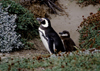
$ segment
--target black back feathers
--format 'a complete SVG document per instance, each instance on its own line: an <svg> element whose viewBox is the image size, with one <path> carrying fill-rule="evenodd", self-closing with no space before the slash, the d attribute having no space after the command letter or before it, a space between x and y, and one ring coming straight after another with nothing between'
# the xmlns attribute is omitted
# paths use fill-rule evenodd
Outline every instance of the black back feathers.
<svg viewBox="0 0 100 71"><path fill-rule="evenodd" d="M72 39L70 37L70 33L69 32L65 30L65 31L59 33L64 45L67 52L71 51L75 51L77 49L73 46L77 46L76 45Z"/></svg>

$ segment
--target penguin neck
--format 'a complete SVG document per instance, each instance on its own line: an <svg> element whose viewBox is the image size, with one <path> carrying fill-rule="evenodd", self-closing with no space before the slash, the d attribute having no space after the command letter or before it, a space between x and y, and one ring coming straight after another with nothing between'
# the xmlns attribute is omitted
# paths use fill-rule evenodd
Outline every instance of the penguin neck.
<svg viewBox="0 0 100 71"><path fill-rule="evenodd" d="M62 39L70 38L70 36L61 36L61 40Z"/></svg>
<svg viewBox="0 0 100 71"><path fill-rule="evenodd" d="M41 24L39 28L41 28L43 30L50 28L53 28L51 26L47 27L43 27Z"/></svg>
<svg viewBox="0 0 100 71"><path fill-rule="evenodd" d="M67 35L68 34L69 35L65 37L67 38L70 38L70 33L68 31Z"/></svg>
<svg viewBox="0 0 100 71"><path fill-rule="evenodd" d="M66 38L70 38L70 34L68 33L67 34L69 35L64 37Z"/></svg>

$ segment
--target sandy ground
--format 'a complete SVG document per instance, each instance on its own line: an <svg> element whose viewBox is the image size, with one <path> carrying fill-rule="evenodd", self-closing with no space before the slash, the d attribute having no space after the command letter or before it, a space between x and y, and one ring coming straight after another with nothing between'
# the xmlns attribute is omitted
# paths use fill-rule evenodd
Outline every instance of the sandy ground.
<svg viewBox="0 0 100 71"><path fill-rule="evenodd" d="M84 15L84 17L85 17L89 16L90 12L96 13L98 9L100 6L100 5L95 5L97 6L90 5L86 7L81 8L81 6L80 8L78 4L76 4L76 1L71 2L71 0L59 0L59 3L62 4L63 4L63 9L64 7L65 12L67 12L69 16L68 17L65 15L60 16L62 15L56 15L58 16L51 15L52 20L51 18L51 20L52 26L58 34L60 31L67 30L69 31L72 39L73 39L77 46L78 46L79 33L76 31L78 27L82 21L83 20L82 16ZM67 10L66 8L67 6Z"/></svg>
<svg viewBox="0 0 100 71"><path fill-rule="evenodd" d="M65 12L68 12L66 13L70 16L66 17L68 16L63 13L63 16L61 12L59 12L59 15L51 15L51 19L49 20L51 20L51 24L55 31L58 33L64 30L65 30L69 31L72 39L73 39L77 46L78 46L79 33L76 31L79 25L82 21L83 20L82 17L84 14L84 17L90 16L89 15L90 12L96 13L98 9L100 6L100 5L95 5L97 6L90 5L86 7L81 8L77 3L76 5L76 1L71 2L68 0L59 0L59 2L62 6ZM30 57L31 55L35 56L34 55L44 54L48 54L48 52L45 48L40 40L41 39L36 39L32 41L30 41L35 43L35 48L37 48L37 50L23 50L11 53L7 54L9 53L4 54L0 53L0 57L1 57L10 56L8 55L13 56L17 56L26 57Z"/></svg>

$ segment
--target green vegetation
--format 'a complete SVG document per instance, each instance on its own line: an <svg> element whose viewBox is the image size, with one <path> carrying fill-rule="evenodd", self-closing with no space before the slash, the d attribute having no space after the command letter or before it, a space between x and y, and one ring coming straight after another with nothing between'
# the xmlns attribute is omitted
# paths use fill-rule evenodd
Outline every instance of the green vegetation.
<svg viewBox="0 0 100 71"><path fill-rule="evenodd" d="M10 57L6 58L0 57L0 71L34 71L39 68L41 68L41 70L48 71L99 71L100 69L100 52L92 54L84 54L77 53L80 51L76 51L71 54L73 55L71 55L68 53L55 55L51 55L51 58L50 55L44 55L28 58ZM38 35L37 28L38 28L38 24L34 17L34 15L30 13L27 9L23 8L21 5L9 0L2 0L2 6L5 8L9 6L7 5L11 5L9 9L8 10L9 14L17 14L17 18L16 20L17 26L16 30L20 35L21 33L22 39L24 44L27 44L26 48L34 45L27 42L26 42L27 40L32 39ZM96 49L100 49L100 11L99 11L95 14L91 13L89 14L91 15L86 18L85 19L83 15L83 20L79 27L82 29L80 31L79 29L80 37L79 41L80 43L80 47L85 48L91 48L95 47Z"/></svg>
<svg viewBox="0 0 100 71"><path fill-rule="evenodd" d="M3 7L5 8L6 7L9 5L10 5L10 9L9 7L8 12L11 14L17 14L17 18L18 17L16 21L17 25L16 31L20 34L21 34L22 38L28 39L32 39L36 37L38 34L38 30L37 30L39 25L38 24L35 18L34 19L34 15L31 13L30 12L30 11L26 9L19 4L14 2L15 1L7 0L2 0L1 2Z"/></svg>
<svg viewBox="0 0 100 71"><path fill-rule="evenodd" d="M81 3L85 2L93 4L96 3L100 3L99 0L78 0L79 3Z"/></svg>
<svg viewBox="0 0 100 71"><path fill-rule="evenodd" d="M29 43L26 41L36 38L38 35L38 28L39 24L38 23L34 17L34 14L33 14L28 10L23 7L19 4L14 2L15 1L7 0L3 0L1 1L0 1L2 4L3 8L5 8L9 6L10 6L8 10L6 11L10 14L16 14L17 15L16 24L17 26L15 30L18 34L21 34L21 40L25 45L25 49L28 49L33 48L33 43Z"/></svg>
<svg viewBox="0 0 100 71"><path fill-rule="evenodd" d="M77 3L80 4L80 7L84 7L90 5L91 4L95 6L95 5L100 4L100 0L77 0Z"/></svg>
<svg viewBox="0 0 100 71"><path fill-rule="evenodd" d="M45 56L46 57L42 56L38 56L34 58L35 57L31 58L10 58L2 59L0 63L0 70L3 71L23 71L21 70L30 71L28 70L32 71L39 68L44 69L44 71L99 71L100 69L100 53L94 53L96 54L83 55L85 54L78 55L80 54L72 54L74 55L65 54L62 56L60 56L60 54L57 56L53 56L52 54L52 57L49 57L49 55Z"/></svg>
<svg viewBox="0 0 100 71"><path fill-rule="evenodd" d="M79 43L80 47L85 48L91 48L95 47L96 48L100 48L100 12L99 10L96 14L90 13L90 17L89 15L86 20L86 17L85 19L83 15L83 21L80 25L79 27L83 28L80 30L79 29L80 36L80 40L79 38L80 45Z"/></svg>
<svg viewBox="0 0 100 71"><path fill-rule="evenodd" d="M100 8L97 10L100 11Z"/></svg>

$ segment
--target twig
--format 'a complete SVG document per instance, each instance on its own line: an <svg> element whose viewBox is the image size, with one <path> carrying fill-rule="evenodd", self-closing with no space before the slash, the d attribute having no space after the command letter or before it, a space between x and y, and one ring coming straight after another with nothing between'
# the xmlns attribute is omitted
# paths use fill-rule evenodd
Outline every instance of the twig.
<svg viewBox="0 0 100 71"><path fill-rule="evenodd" d="M49 1L54 7L60 11L64 11L61 9L57 6L51 1L49 0Z"/></svg>
<svg viewBox="0 0 100 71"><path fill-rule="evenodd" d="M53 10L56 15L57 13L56 11L52 6L48 1L48 6Z"/></svg>

